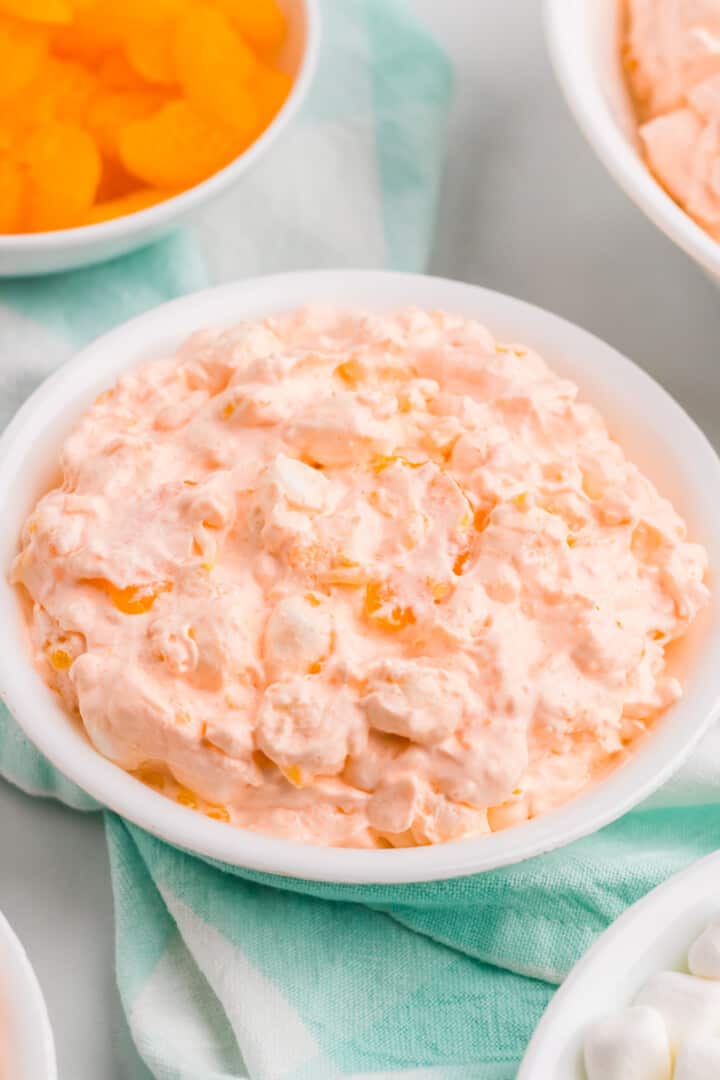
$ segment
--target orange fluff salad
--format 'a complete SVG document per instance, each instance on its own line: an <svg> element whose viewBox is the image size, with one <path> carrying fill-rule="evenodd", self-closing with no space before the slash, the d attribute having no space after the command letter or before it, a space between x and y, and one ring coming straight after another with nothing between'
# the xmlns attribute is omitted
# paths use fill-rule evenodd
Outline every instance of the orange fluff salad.
<svg viewBox="0 0 720 1080"><path fill-rule="evenodd" d="M720 0L626 0L622 47L623 61L639 125L639 134L647 165L656 178L678 204L715 239L720 239Z"/></svg>
<svg viewBox="0 0 720 1080"><path fill-rule="evenodd" d="M681 684L666 668L666 646L682 635L707 598L705 550L687 538L683 520L615 443L598 413L532 349L497 342L484 326L452 315L413 309L382 315L311 308L226 330L197 332L177 352L133 369L96 400L63 445L59 484L41 498L24 525L12 576L24 599L36 666L103 755L178 801L238 826L318 844L360 847L424 845L502 830L564 803L625 760L661 713L681 695Z"/></svg>
<svg viewBox="0 0 720 1080"><path fill-rule="evenodd" d="M203 181L238 157L269 124L289 93L291 78L277 67L277 56L286 35L285 18L273 0L0 0L0 234L39 232L94 224L147 208Z"/></svg>

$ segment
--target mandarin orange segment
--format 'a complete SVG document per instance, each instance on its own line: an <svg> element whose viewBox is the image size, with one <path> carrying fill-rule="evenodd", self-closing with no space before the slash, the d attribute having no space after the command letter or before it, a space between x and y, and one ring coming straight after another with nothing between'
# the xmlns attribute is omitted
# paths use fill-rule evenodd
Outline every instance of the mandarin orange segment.
<svg viewBox="0 0 720 1080"><path fill-rule="evenodd" d="M473 518L473 527L478 532L483 532L489 524L491 514L494 506L490 507L479 507L475 512Z"/></svg>
<svg viewBox="0 0 720 1080"><path fill-rule="evenodd" d="M62 671L66 671L72 666L73 658L65 649L58 648L51 653L49 658L51 664L55 670Z"/></svg>
<svg viewBox="0 0 720 1080"><path fill-rule="evenodd" d="M19 128L17 116L12 112L0 106L0 154L12 149L16 139Z"/></svg>
<svg viewBox="0 0 720 1080"><path fill-rule="evenodd" d="M172 583L166 582L161 582L151 586L128 586L120 588L107 579L99 578L97 579L85 579L85 583L104 591L118 611L130 615L146 614L151 609L158 595L172 590Z"/></svg>
<svg viewBox="0 0 720 1080"><path fill-rule="evenodd" d="M280 771L293 786L299 788L305 787L306 778L300 766L296 764L292 764L288 766L280 767Z"/></svg>
<svg viewBox="0 0 720 1080"><path fill-rule="evenodd" d="M286 19L276 0L214 0L216 6L227 15L250 44L261 51L267 52L276 50L284 41L287 31Z"/></svg>
<svg viewBox="0 0 720 1080"><path fill-rule="evenodd" d="M21 227L23 188L21 173L16 163L5 157L0 157L0 233L6 234L18 232Z"/></svg>
<svg viewBox="0 0 720 1080"><path fill-rule="evenodd" d="M121 589L109 583L106 590L115 607L120 611L127 615L145 614L151 609L158 595L169 590L171 586L167 584L162 584L149 591L132 585Z"/></svg>
<svg viewBox="0 0 720 1080"><path fill-rule="evenodd" d="M47 39L43 30L31 24L0 17L0 101L16 95L30 84L39 73L47 55Z"/></svg>
<svg viewBox="0 0 720 1080"><path fill-rule="evenodd" d="M71 23L74 13L72 7L66 0L0 0L0 13L35 22L60 25Z"/></svg>
<svg viewBox="0 0 720 1080"><path fill-rule="evenodd" d="M197 795L189 789L180 786L176 796L176 800L179 804L197 811L199 805L199 801Z"/></svg>
<svg viewBox="0 0 720 1080"><path fill-rule="evenodd" d="M207 5L202 4L188 10L179 20L176 28L173 49L174 65L185 97L200 110L207 110L237 132L241 138L249 140L258 126L258 113L250 83L257 67L254 55L222 13Z"/></svg>
<svg viewBox="0 0 720 1080"><path fill-rule="evenodd" d="M463 574L465 566L470 555L470 550L466 550L459 553L455 559L453 565L453 573L459 576Z"/></svg>
<svg viewBox="0 0 720 1080"><path fill-rule="evenodd" d="M0 232L43 231L97 223L144 209L208 178L239 155L279 111L293 83L288 75L271 67L268 56L285 39L285 17L273 0L51 0L0 0L0 151L9 161L0 160Z"/></svg>
<svg viewBox="0 0 720 1080"><path fill-rule="evenodd" d="M28 140L23 149L22 159L28 174L28 218L30 227L37 232L73 226L79 216L87 212L93 202L101 174L101 159L96 144L89 134L77 125L57 123L51 126L38 129Z"/></svg>
<svg viewBox="0 0 720 1080"><path fill-rule="evenodd" d="M138 190L138 180L127 171L118 159L104 157L101 178L96 194L96 203L105 202L126 196Z"/></svg>
<svg viewBox="0 0 720 1080"><path fill-rule="evenodd" d="M354 388L358 386L362 380L364 372L362 366L355 360L351 359L341 363L334 369L334 373L344 382L349 386Z"/></svg>
<svg viewBox="0 0 720 1080"><path fill-rule="evenodd" d="M111 91L146 90L146 82L130 63L125 53L120 51L111 51L101 58L97 66L97 75L104 88Z"/></svg>
<svg viewBox="0 0 720 1080"><path fill-rule="evenodd" d="M195 0L123 0L123 13L126 21L141 24L160 25L174 19L190 6Z"/></svg>
<svg viewBox="0 0 720 1080"><path fill-rule="evenodd" d="M165 100L161 92L150 89L124 91L112 91L99 94L92 103L88 111L87 120L88 129L96 140L101 151L107 158L119 159L118 134L127 123L150 116L164 104Z"/></svg>
<svg viewBox="0 0 720 1080"><path fill-rule="evenodd" d="M78 223L83 224L95 224L134 213L154 205L169 198L174 193L152 188L144 188L120 197L95 204Z"/></svg>
<svg viewBox="0 0 720 1080"><path fill-rule="evenodd" d="M422 461L418 462L412 461L402 456L401 455L386 455L376 458L371 465L372 470L377 473L382 472L396 462L409 469L417 469L427 462Z"/></svg>
<svg viewBox="0 0 720 1080"><path fill-rule="evenodd" d="M159 791L164 789L167 778L167 774L160 765L154 765L150 763L145 763L130 773L143 783Z"/></svg>
<svg viewBox="0 0 720 1080"><path fill-rule="evenodd" d="M172 55L172 35L169 26L162 25L158 27L138 28L127 38L125 46L126 54L131 67L146 80L152 84L171 86L177 82Z"/></svg>
<svg viewBox="0 0 720 1080"><path fill-rule="evenodd" d="M71 25L59 27L53 31L50 41L52 52L56 55L61 56L87 64L98 63L109 51L123 47L126 26L122 11L122 4L115 5L94 3L81 9L75 8L75 17Z"/></svg>
<svg viewBox="0 0 720 1080"><path fill-rule="evenodd" d="M97 91L98 84L94 74L81 65L74 62L50 57L35 80L18 95L16 102L26 131L59 120L83 123L90 103Z"/></svg>
<svg viewBox="0 0 720 1080"><path fill-rule="evenodd" d="M278 112L284 103L292 87L292 78L286 73L263 65L259 68L256 78L255 85L258 92L258 107L261 127L266 127ZM347 364L353 364L350 360Z"/></svg>
<svg viewBox="0 0 720 1080"><path fill-rule="evenodd" d="M128 171L150 186L175 189L190 186L203 180L230 162L239 152L237 137L218 124L214 124L182 100L174 100L149 117L126 124L119 133L120 158Z"/></svg>
<svg viewBox="0 0 720 1080"><path fill-rule="evenodd" d="M410 607L404 607L398 604L390 588L384 582L369 582L366 588L365 603L364 609L366 614L375 624L388 631L398 631L416 622L414 613Z"/></svg>

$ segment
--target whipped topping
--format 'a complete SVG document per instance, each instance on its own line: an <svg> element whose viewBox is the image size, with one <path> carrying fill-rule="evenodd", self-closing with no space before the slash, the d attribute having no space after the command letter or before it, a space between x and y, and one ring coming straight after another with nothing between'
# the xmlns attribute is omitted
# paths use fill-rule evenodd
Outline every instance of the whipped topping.
<svg viewBox="0 0 720 1080"><path fill-rule="evenodd" d="M522 822L564 802L622 762L682 688L666 669L665 652L707 600L705 552L687 539L684 523L611 438L600 416L531 349L498 343L484 327L456 316L412 309L382 316L317 308L193 336L177 353L129 371L88 410L62 448L61 481L40 500L24 526L12 577L29 597L28 617L35 662L101 753L185 805L236 825L310 842L348 846L408 846L478 836Z"/></svg>
<svg viewBox="0 0 720 1080"><path fill-rule="evenodd" d="M639 133L648 166L672 197L704 228L716 239L720 239L720 0L627 0L627 18L622 48L624 64L640 124Z"/></svg>

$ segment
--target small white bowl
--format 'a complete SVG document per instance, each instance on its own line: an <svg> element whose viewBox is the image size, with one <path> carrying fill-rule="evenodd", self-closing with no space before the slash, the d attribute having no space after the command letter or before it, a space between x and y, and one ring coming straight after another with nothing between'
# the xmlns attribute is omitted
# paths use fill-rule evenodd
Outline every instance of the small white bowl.
<svg viewBox="0 0 720 1080"><path fill-rule="evenodd" d="M6 579L23 521L55 475L59 446L84 409L123 371L146 358L173 349L196 328L227 325L312 303L386 310L413 304L426 308L444 308L482 321L501 339L532 344L558 371L579 383L584 396L599 407L634 460L678 506L695 538L707 546L712 567L720 567L720 461L702 433L668 394L645 373L600 340L562 319L512 298L474 286L436 278L371 271L328 271L290 274L228 284L164 304L100 338L47 380L22 407L0 441L0 505L4 512L0 536L0 692L27 735L63 773L104 804L149 831L178 846L235 865L303 878L356 883L388 883L444 879L499 867L545 852L592 832L631 808L673 774L709 725L720 707L720 589L714 590L711 604L676 652L675 663L687 669L685 697L664 715L630 761L593 789L560 808L520 826L482 838L405 850L356 850L304 845L247 831L211 820L165 798L100 756L35 671L28 654L17 594Z"/></svg>
<svg viewBox="0 0 720 1080"><path fill-rule="evenodd" d="M516 1080L587 1080L582 1058L584 1041L592 1022L619 1008L630 1005L644 983L652 974L665 970L687 971L687 951L694 940L720 913L720 854L716 853L702 859L656 888L630 908L602 934L575 967L551 1001L531 1039Z"/></svg>
<svg viewBox="0 0 720 1080"><path fill-rule="evenodd" d="M10 1080L56 1080L57 1074L55 1053L52 1033L45 1003L37 979L24 949L5 918L0 912L0 1077Z"/></svg>
<svg viewBox="0 0 720 1080"><path fill-rule="evenodd" d="M171 231L180 220L236 183L266 152L295 115L305 99L315 71L320 37L319 0L278 0L288 19L288 37L279 60L279 66L293 76L293 86L286 100L270 124L248 148L229 164L204 181L175 196L144 210L99 224L49 232L14 235L0 235L0 277L36 275L79 267L106 260L144 246Z"/></svg>
<svg viewBox="0 0 720 1080"><path fill-rule="evenodd" d="M705 269L716 281L720 281L720 246L676 204L652 176L642 158L632 109L620 61L620 36L621 0L545 0L545 27L552 63L568 104L585 136L609 172L624 191L664 233Z"/></svg>

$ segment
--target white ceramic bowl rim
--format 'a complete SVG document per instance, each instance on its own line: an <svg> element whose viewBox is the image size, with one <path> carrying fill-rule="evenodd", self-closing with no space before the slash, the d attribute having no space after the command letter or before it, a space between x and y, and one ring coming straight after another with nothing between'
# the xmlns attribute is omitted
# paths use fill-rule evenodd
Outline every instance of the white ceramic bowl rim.
<svg viewBox="0 0 720 1080"><path fill-rule="evenodd" d="M42 457L45 466L74 419L123 368L175 345L197 327L228 324L316 302L386 310L409 305L453 310L487 323L501 340L523 341L538 348L558 370L573 374L590 400L612 402L615 415L629 410L649 439L662 439L681 465L680 483L692 488L705 523L702 539L710 548L712 565L720 565L720 461L703 435L673 399L646 374L602 341L556 316L512 298L471 285L436 278L369 271L326 271L282 275L228 284L164 304L101 337L46 381L24 404L0 441L0 503L4 508L4 529L0 536L0 566L6 568L16 548L17 536L38 471L31 461ZM712 721L720 704L720 600L713 596L713 612L682 701L667 713L640 751L605 781L567 805L515 828L478 839L404 850L360 850L309 846L212 821L161 796L99 755L71 724L56 699L33 668L21 637L17 598L4 576L0 580L0 692L25 732L58 769L96 799L143 828L177 846L232 865L299 878L340 883L391 883L448 879L511 864L571 842L618 817L658 787L677 768Z"/></svg>
<svg viewBox="0 0 720 1080"><path fill-rule="evenodd" d="M682 970L691 942L718 913L720 906L720 853L715 852L700 859L660 884L631 906L601 934L572 970L546 1009L530 1040L516 1080L584 1080L586 1074L580 1063L584 1037L592 1020L629 1004L647 977L662 970Z"/></svg>
<svg viewBox="0 0 720 1080"><path fill-rule="evenodd" d="M86 244L91 237L94 242L109 241L143 232L149 225L158 228L218 194L235 181L237 174L251 168L276 140L278 136L294 117L305 100L316 69L320 42L320 17L318 0L302 0L305 19L305 45L290 93L270 123L250 145L225 166L203 181L150 207L103 222L66 229L15 235L1 235L0 242L4 255L18 252L29 253L36 249L45 253L73 247L77 244Z"/></svg>
<svg viewBox="0 0 720 1080"><path fill-rule="evenodd" d="M545 0L545 28L552 64L568 105L585 137L609 172L624 191L666 235L714 276L720 276L720 245L680 208L653 177L636 150L630 144L613 117L603 88L599 83L588 50L594 48L597 37L589 26L593 5L608 9L607 18L616 18L610 6L621 0Z"/></svg>
<svg viewBox="0 0 720 1080"><path fill-rule="evenodd" d="M7 1054L12 1067L14 1080L56 1080L57 1075L54 1042L47 1010L37 978L22 945L4 916L0 912L0 1045L7 1039ZM0 1067L4 1061L0 1053Z"/></svg>

